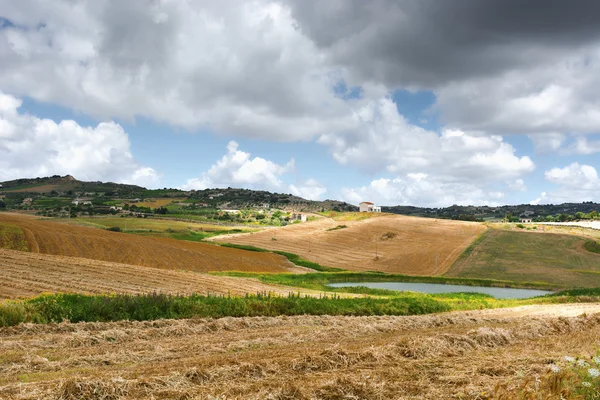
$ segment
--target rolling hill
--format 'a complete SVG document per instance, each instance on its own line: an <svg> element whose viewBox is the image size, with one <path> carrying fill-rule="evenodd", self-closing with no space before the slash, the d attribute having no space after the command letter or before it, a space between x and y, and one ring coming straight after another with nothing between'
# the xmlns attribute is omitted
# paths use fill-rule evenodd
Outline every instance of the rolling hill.
<svg viewBox="0 0 600 400"><path fill-rule="evenodd" d="M185 270L202 272L215 271L289 272L305 271L290 264L284 257L268 253L258 253L226 248L210 244L184 241L166 238L155 238L108 231L106 230L69 225L17 214L0 213L0 224L5 224L22 229L31 252L55 255L86 258L96 260L175 270Z"/></svg>
<svg viewBox="0 0 600 400"><path fill-rule="evenodd" d="M487 228L483 225L478 223L399 216L401 215L357 213L353 214L342 214L333 218L321 218L311 222L262 231L257 233L215 237L210 240L290 252L326 266L336 267L356 271L379 271L393 273L420 275L439 275L444 273L475 238Z"/></svg>
<svg viewBox="0 0 600 400"><path fill-rule="evenodd" d="M594 253L585 249L584 245L587 239L571 234L543 233L528 231L512 231L491 228L465 252L461 256L447 272L446 276L534 282L545 282L568 287L600 287L600 254Z"/></svg>
<svg viewBox="0 0 600 400"><path fill-rule="evenodd" d="M116 293L123 294L131 294L158 293L186 295L195 293L202 294L240 295L270 292L285 295L291 292L298 292L297 288L265 284L253 279L216 276L195 272L168 270L72 257L57 256L2 249L0 249L0 268L2 275L0 282L0 299L11 299L25 297L31 297L50 292L96 294ZM308 290L301 290L305 293L315 293Z"/></svg>

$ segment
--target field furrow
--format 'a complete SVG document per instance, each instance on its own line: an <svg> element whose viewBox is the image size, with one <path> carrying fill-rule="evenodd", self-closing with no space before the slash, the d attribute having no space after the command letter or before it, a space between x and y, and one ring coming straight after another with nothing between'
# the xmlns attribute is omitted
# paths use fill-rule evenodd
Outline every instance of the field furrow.
<svg viewBox="0 0 600 400"><path fill-rule="evenodd" d="M211 244L184 241L172 239L150 237L113 232L101 229L83 227L43 220L28 216L14 214L0 213L0 225L15 226L23 230L31 252L72 257L78 257L110 262L116 262L165 269L197 271L201 272L218 271L285 272L306 272L302 269L296 268L283 257L274 254L249 252L235 249L225 248Z"/></svg>
<svg viewBox="0 0 600 400"><path fill-rule="evenodd" d="M30 297L49 292L104 293L148 293L157 292L171 294L208 293L242 295L268 291L284 295L297 289L283 286L263 284L257 280L244 278L219 277L191 271L160 270L155 268L91 260L82 258L55 256L0 249L0 269L2 276L0 283L0 299L7 299L23 297ZM307 293L317 293L310 291L303 291Z"/></svg>
<svg viewBox="0 0 600 400"><path fill-rule="evenodd" d="M300 255L304 258L324 265L359 271L375 270L386 272L420 275L438 275L445 272L472 241L487 228L481 224L466 222L409 217L396 215L380 215L358 221L338 221L328 218L255 233L214 237L209 240L254 246L274 250L286 251ZM346 227L331 230L342 225Z"/></svg>

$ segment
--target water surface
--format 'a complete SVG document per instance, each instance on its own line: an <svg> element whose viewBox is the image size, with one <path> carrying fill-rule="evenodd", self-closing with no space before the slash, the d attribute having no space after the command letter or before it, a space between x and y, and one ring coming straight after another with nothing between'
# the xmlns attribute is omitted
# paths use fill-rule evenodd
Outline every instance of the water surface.
<svg viewBox="0 0 600 400"><path fill-rule="evenodd" d="M446 293L469 292L487 294L499 299L521 299L544 295L552 293L551 291L528 289L503 288L462 285L444 284L422 283L394 282L346 282L344 283L337 283L329 284L330 287L345 287L362 286L375 289L384 289L400 291L411 291L432 294Z"/></svg>

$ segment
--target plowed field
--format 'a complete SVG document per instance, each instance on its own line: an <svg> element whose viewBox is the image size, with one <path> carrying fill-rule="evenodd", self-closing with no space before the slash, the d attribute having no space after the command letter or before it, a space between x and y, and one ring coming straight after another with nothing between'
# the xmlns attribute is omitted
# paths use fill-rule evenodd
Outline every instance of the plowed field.
<svg viewBox="0 0 600 400"><path fill-rule="evenodd" d="M342 221L326 218L301 224L290 225L282 228L266 230L258 233L215 237L211 240L254 246L274 250L286 251L300 255L309 260L324 265L359 271L373 270L394 273L421 275L438 275L444 273L471 242L487 228L483 224L476 223L411 217L395 215L382 215L358 221Z"/></svg>
<svg viewBox="0 0 600 400"><path fill-rule="evenodd" d="M212 271L293 272L305 271L290 264L284 257L268 253L258 253L220 247L216 245L183 241L165 238L155 238L115 232L99 229L82 227L42 220L33 217L14 214L0 213L0 224L4 223L20 227L26 236L30 251L37 253L85 258L103 261L114 262L166 269L184 270L205 272Z"/></svg>
<svg viewBox="0 0 600 400"><path fill-rule="evenodd" d="M514 399L519 398L523 381L544 388L542 377L549 373L551 365L564 361L564 355L584 357L589 361L600 343L600 317L598 304L530 307L514 318L502 310L407 317L352 317L306 316L294 317L199 319L172 321L93 323L39 325L25 324L9 328L0 328L0 398L9 400L24 399L313 399ZM539 395L526 398L559 398Z"/></svg>
<svg viewBox="0 0 600 400"><path fill-rule="evenodd" d="M82 258L55 256L0 249L0 299L7 299L36 296L42 293L54 292L71 293L119 293L136 294L156 292L170 294L229 294L236 295L255 294L259 292L271 292L283 295L292 292L296 293L299 289L276 285L264 284L255 279L241 278L219 277L196 272L167 270L124 264L99 261ZM304 293L317 293L309 290L300 290Z"/></svg>

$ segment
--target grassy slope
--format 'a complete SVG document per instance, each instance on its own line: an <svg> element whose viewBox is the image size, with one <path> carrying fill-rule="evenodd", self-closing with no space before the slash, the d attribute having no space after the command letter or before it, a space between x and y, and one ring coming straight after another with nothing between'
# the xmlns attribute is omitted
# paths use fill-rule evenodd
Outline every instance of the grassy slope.
<svg viewBox="0 0 600 400"><path fill-rule="evenodd" d="M452 265L446 275L452 277L460 277L509 280L519 282L527 281L532 282L545 282L566 287L600 287L600 255L587 251L584 247L585 239L571 235L548 234L528 232L509 231L490 229Z"/></svg>

